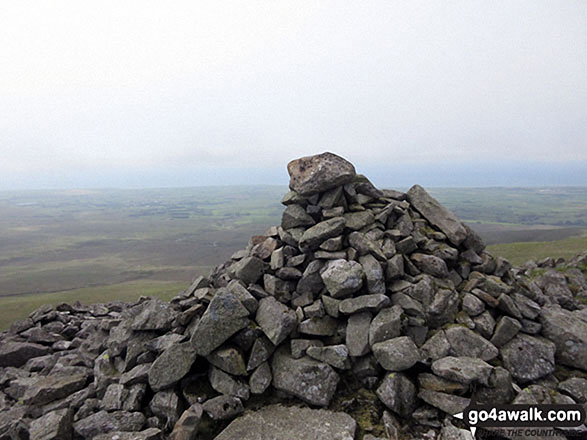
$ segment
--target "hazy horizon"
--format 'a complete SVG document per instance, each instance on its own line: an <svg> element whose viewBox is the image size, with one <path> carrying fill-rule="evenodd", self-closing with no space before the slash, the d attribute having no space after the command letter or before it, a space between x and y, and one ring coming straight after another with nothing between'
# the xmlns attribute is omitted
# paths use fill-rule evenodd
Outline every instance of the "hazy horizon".
<svg viewBox="0 0 587 440"><path fill-rule="evenodd" d="M47 188L193 186L228 183L287 184L286 163L295 158L330 150L346 158L380 186L408 186L416 182L428 186L518 186L587 185L587 4L583 2L458 0L453 2L396 1L348 2L324 1L320 2L267 0L163 3L149 0L93 3L60 1L45 3L22 0L0 6L0 189Z"/></svg>

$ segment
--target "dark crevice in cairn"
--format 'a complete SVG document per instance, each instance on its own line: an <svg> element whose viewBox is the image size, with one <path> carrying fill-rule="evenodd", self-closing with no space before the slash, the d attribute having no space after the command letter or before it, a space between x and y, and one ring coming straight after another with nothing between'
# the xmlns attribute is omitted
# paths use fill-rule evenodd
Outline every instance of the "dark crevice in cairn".
<svg viewBox="0 0 587 440"><path fill-rule="evenodd" d="M260 439L272 428L275 439L470 438L453 416L474 401L481 403L585 403L587 398L587 284L585 277L587 252L568 262L548 260L519 269L485 251L482 239L417 185L406 193L377 189L347 161L330 153L294 160L288 165L291 191L281 200L285 206L281 226L270 228L206 277L199 277L171 303L145 297L133 304L44 306L0 336L0 439L149 439Z"/></svg>

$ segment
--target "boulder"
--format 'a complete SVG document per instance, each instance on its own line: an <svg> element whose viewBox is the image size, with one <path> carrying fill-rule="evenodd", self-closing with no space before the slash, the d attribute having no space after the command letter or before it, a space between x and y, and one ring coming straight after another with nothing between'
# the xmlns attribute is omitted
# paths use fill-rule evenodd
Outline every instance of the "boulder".
<svg viewBox="0 0 587 440"><path fill-rule="evenodd" d="M356 174L354 167L352 164L341 157L329 152L316 155L299 158L288 163L287 168L290 177L290 181L289 185L290 189L304 196L309 196L313 194L320 193L335 187L343 185L352 181Z"/></svg>
<svg viewBox="0 0 587 440"><path fill-rule="evenodd" d="M587 372L587 322L579 318L578 314L561 308L556 306L547 306L542 309L540 317L540 321L542 325L542 334L556 345L556 358L561 364L581 369Z"/></svg>

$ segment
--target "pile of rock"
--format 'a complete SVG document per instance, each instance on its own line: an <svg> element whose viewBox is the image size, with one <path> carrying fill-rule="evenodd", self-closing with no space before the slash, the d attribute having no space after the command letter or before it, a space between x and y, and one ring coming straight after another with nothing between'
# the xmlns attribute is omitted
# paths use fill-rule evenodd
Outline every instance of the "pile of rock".
<svg viewBox="0 0 587 440"><path fill-rule="evenodd" d="M200 277L170 303L144 297L136 304L115 303L86 307L79 304L43 307L2 335L0 350L0 439L123 439L288 438L300 428L291 419L303 418L316 439L355 438L357 423L347 414L273 405L238 419L216 437L220 430L244 410L294 398L313 407L332 407L343 386L375 390L374 406L379 424L358 424L362 438L394 438L428 432L428 438L467 438L467 432L452 425L459 422L451 417L472 403L585 403L587 396L587 282L584 276L586 253L560 271L531 266L513 270L508 261L487 254L480 237L417 185L405 193L377 189L348 162L330 152L293 161L288 166L291 191L283 198L284 210L281 225L252 238L247 248L234 254L231 260L216 268L209 277Z"/></svg>

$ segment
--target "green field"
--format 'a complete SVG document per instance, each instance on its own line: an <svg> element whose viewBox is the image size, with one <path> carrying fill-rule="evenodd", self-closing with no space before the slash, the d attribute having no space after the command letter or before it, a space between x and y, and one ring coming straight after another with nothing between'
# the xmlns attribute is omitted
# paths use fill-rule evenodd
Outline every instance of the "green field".
<svg viewBox="0 0 587 440"><path fill-rule="evenodd" d="M280 186L258 186L230 187L213 187L125 190L85 190L0 192L0 330L14 319L23 317L42 304L64 302L106 302L114 299L133 300L142 294L170 298L198 275L207 273L216 265L228 259L233 252L246 246L250 236L262 233L270 225L279 224L283 207L279 201L288 188ZM587 228L587 187L570 188L433 188L428 191L478 231L494 254L504 256L516 264L549 256L569 257L587 248L584 232Z"/></svg>

